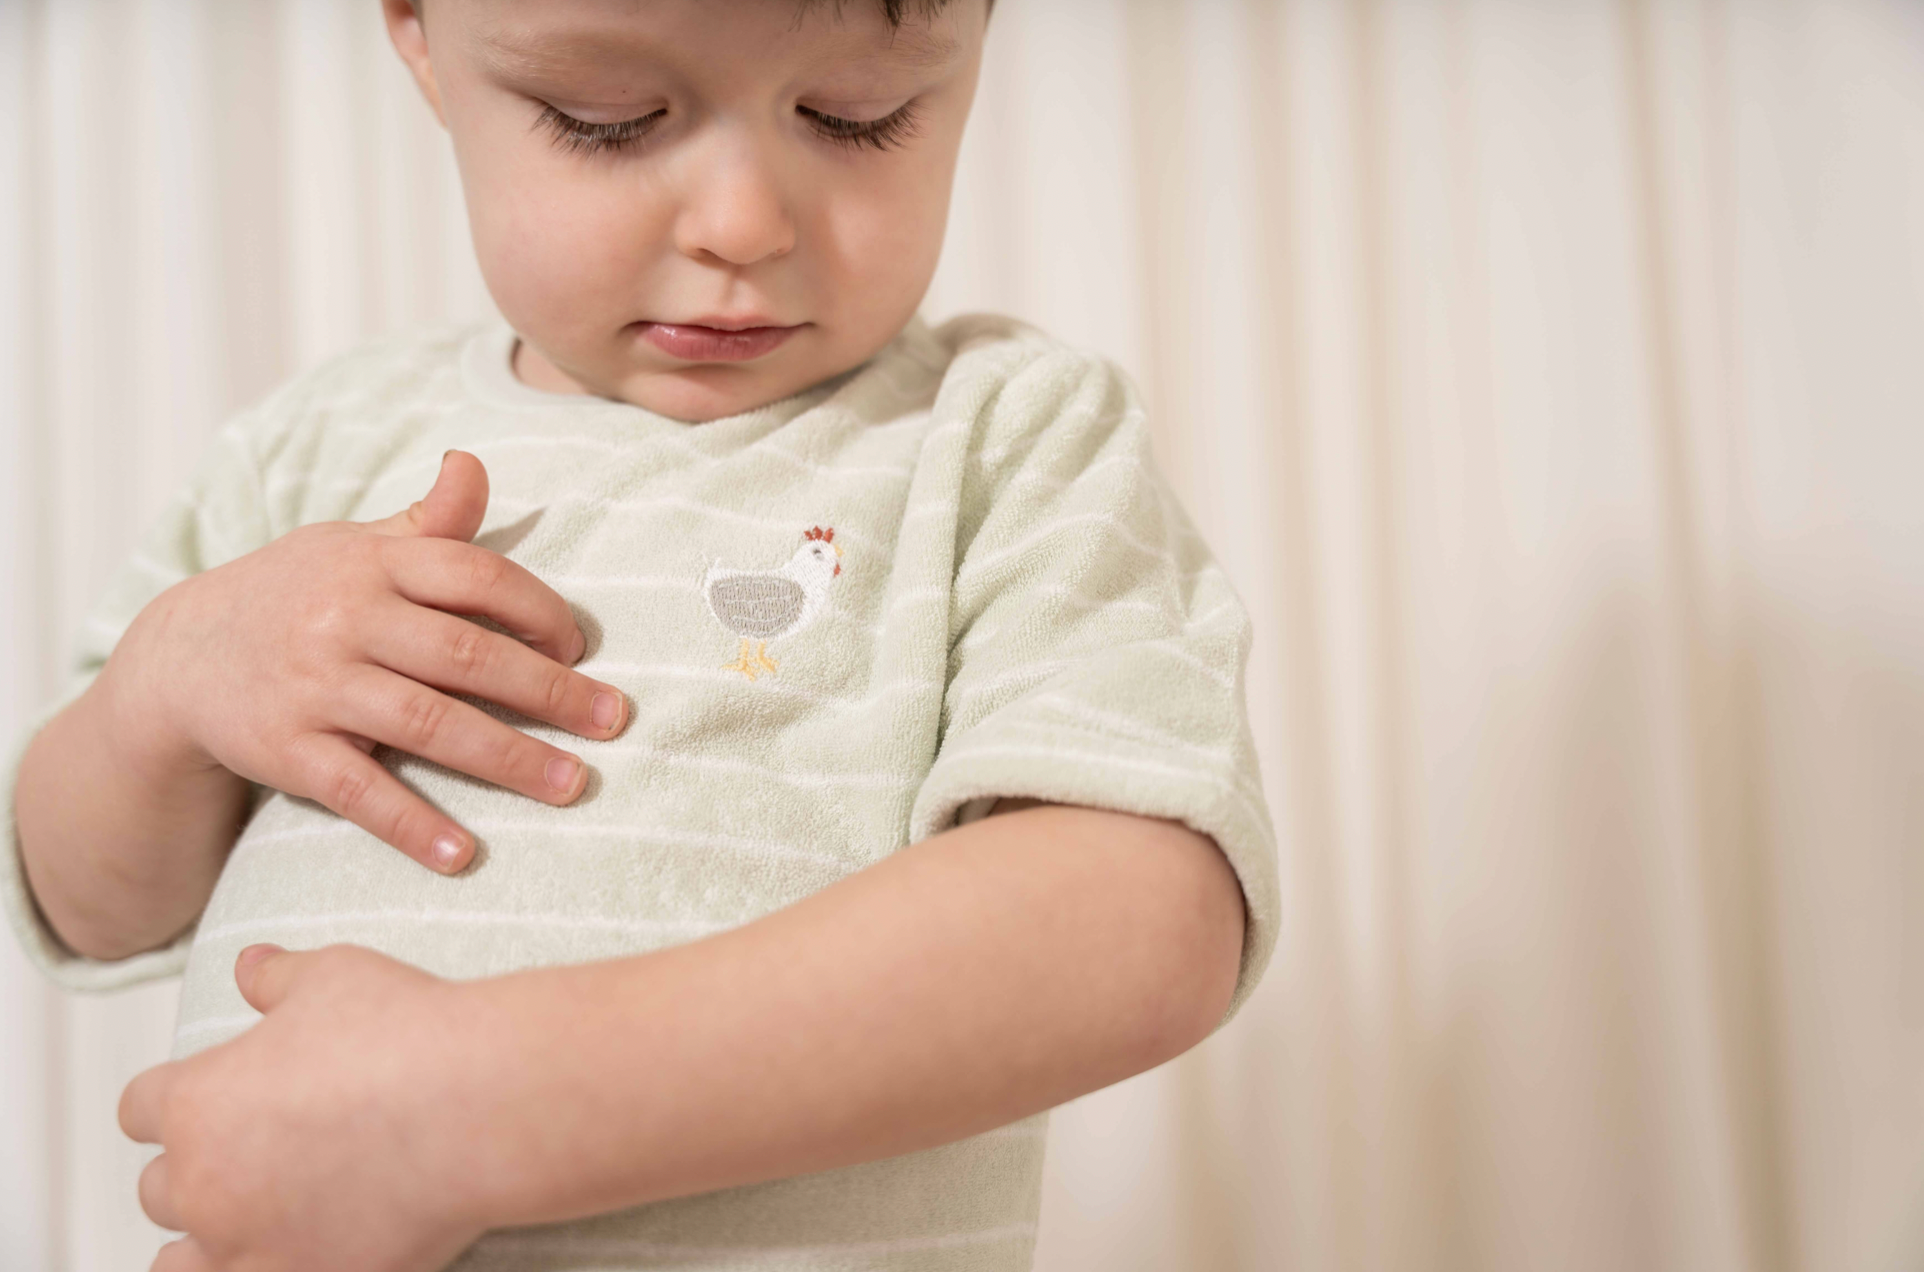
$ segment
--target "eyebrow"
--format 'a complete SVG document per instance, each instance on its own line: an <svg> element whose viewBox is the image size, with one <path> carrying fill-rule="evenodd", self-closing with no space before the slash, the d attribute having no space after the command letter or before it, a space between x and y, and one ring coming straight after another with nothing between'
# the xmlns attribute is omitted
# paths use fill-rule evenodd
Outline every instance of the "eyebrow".
<svg viewBox="0 0 1924 1272"><path fill-rule="evenodd" d="M910 32L899 27L893 34L889 48L889 55L897 57L906 65L915 69L929 69L946 65L954 60L960 48L960 43L951 35L934 31Z"/></svg>
<svg viewBox="0 0 1924 1272"><path fill-rule="evenodd" d="M530 74L564 70L583 61L606 61L612 56L635 56L645 51L635 44L617 48L605 39L583 35L545 35L504 27L491 30L475 30L472 41L479 58L487 69L499 75Z"/></svg>
<svg viewBox="0 0 1924 1272"><path fill-rule="evenodd" d="M935 31L932 25L925 26L918 32L903 22L895 4L890 2L887 6L891 30L889 53L901 51L901 62L915 69L926 69L945 65L954 59L960 48L960 42L950 35ZM838 17L847 0L797 0L794 30L799 28L810 12L824 3L829 3ZM909 36L906 45L901 44L905 33ZM941 4L930 6L939 10Z"/></svg>
<svg viewBox="0 0 1924 1272"><path fill-rule="evenodd" d="M661 52L647 41L612 40L604 35L571 32L550 34L505 27L474 31L473 38L478 56L488 70L498 75L533 74L563 71L586 61L604 62L635 57L659 58ZM944 67L956 59L961 42L945 32L896 28L883 56L915 71Z"/></svg>

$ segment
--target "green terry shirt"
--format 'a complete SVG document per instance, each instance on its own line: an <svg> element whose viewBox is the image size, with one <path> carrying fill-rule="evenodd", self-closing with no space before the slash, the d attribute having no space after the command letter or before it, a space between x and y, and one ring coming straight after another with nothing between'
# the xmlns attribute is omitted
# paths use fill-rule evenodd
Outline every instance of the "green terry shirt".
<svg viewBox="0 0 1924 1272"><path fill-rule="evenodd" d="M506 328L381 343L348 355L285 388L225 430L196 480L124 570L86 631L81 686L140 608L173 581L254 550L303 523L387 517L423 495L448 448L471 450L487 465L494 495L478 542L518 560L572 602L590 639L582 672L624 688L634 707L624 735L600 744L512 716L514 723L582 755L599 779L575 806L554 809L405 755L379 752L398 775L475 833L483 851L462 877L438 877L314 804L264 791L195 930L170 948L107 965L73 957L46 929L24 887L8 807L0 895L30 952L66 985L100 989L185 970L176 1055L229 1040L253 1021L230 971L243 945L361 943L450 978L638 954L751 921L1013 796L1182 820L1218 842L1242 883L1249 919L1236 1005L1247 996L1275 944L1278 908L1274 847L1245 716L1242 676L1250 635L1245 611L1152 465L1140 404L1116 368L1005 319L912 325L864 367L762 410L694 426L606 400L545 394L515 381ZM633 1209L569 1225L490 1234L461 1259L460 1269L1027 1269L1039 1205L1044 1117L922 1153Z"/></svg>

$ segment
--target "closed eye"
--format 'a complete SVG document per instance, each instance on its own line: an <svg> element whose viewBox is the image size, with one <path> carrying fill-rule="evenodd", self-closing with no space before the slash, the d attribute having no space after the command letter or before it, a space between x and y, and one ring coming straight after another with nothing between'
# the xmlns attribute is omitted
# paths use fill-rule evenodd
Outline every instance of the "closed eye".
<svg viewBox="0 0 1924 1272"><path fill-rule="evenodd" d="M558 147L571 153L592 154L627 149L637 144L658 125L667 112L661 109L633 119L608 123L591 123L566 114L552 105L547 105L537 121L536 127L547 129Z"/></svg>
<svg viewBox="0 0 1924 1272"><path fill-rule="evenodd" d="M817 134L830 142L852 150L866 148L884 151L897 148L914 138L919 132L920 117L912 100L890 114L872 121L857 121L835 116L800 105L795 108Z"/></svg>

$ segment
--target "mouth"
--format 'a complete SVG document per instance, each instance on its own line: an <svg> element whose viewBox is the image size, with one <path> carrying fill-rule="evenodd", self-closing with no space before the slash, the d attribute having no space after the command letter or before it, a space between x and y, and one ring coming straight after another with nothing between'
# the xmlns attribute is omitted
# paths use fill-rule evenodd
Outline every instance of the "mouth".
<svg viewBox="0 0 1924 1272"><path fill-rule="evenodd" d="M775 325L760 317L751 315L738 318L714 316L692 323L642 322L630 325L633 334L674 358L693 363L727 363L751 361L773 352L807 325Z"/></svg>

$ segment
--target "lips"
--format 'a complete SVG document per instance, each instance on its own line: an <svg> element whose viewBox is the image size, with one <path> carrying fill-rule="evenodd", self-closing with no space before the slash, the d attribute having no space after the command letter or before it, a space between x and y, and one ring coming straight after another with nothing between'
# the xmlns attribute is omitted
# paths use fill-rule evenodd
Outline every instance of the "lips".
<svg viewBox="0 0 1924 1272"><path fill-rule="evenodd" d="M635 325L640 337L670 356L684 361L706 363L750 361L768 355L803 328L797 326L752 325L748 326L644 322Z"/></svg>

